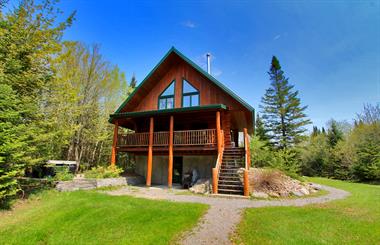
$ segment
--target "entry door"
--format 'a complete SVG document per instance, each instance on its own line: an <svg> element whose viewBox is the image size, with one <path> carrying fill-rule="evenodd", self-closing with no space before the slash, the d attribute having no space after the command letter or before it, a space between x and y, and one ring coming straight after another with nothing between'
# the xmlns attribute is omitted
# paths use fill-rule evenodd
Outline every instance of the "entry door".
<svg viewBox="0 0 380 245"><path fill-rule="evenodd" d="M173 183L177 183L181 184L182 180L182 176L183 162L183 157L181 156L177 157L174 157L173 162L173 174L172 179Z"/></svg>

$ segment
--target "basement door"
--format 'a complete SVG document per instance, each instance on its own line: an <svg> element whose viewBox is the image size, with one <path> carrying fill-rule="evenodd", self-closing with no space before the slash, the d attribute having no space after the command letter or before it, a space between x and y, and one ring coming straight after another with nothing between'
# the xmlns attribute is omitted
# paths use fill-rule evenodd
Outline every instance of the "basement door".
<svg viewBox="0 0 380 245"><path fill-rule="evenodd" d="M175 156L173 159L173 174L172 179L173 183L177 183L180 184L182 183L182 177L183 161L183 157L181 156Z"/></svg>

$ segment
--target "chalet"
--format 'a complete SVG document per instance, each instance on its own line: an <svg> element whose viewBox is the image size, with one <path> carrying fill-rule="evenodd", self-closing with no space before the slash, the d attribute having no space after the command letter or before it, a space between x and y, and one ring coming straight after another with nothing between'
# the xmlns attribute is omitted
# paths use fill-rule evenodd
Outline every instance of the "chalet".
<svg viewBox="0 0 380 245"><path fill-rule="evenodd" d="M248 169L250 164L249 149L249 134L253 134L254 126L254 109L248 104L212 76L173 47L168 52L134 91L109 119L110 123L115 124L111 164L116 164L118 153L127 152L135 156L135 173L145 177L147 187L155 184L172 186L173 183L181 183L183 174L196 169L201 178L209 178L212 182L213 193L236 194L248 195ZM241 181L237 172L239 168L244 168L244 181Z"/></svg>

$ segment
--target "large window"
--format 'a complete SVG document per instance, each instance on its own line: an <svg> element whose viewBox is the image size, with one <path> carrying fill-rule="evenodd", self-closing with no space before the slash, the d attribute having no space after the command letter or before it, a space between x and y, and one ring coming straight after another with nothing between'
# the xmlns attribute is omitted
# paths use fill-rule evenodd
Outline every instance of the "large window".
<svg viewBox="0 0 380 245"><path fill-rule="evenodd" d="M199 106L200 102L199 101L199 91L191 85L188 81L184 80L183 79L183 84L182 103L182 107L186 107Z"/></svg>
<svg viewBox="0 0 380 245"><path fill-rule="evenodd" d="M158 109L169 109L174 108L174 97L175 81L171 81L173 82L163 91L159 97L158 104Z"/></svg>

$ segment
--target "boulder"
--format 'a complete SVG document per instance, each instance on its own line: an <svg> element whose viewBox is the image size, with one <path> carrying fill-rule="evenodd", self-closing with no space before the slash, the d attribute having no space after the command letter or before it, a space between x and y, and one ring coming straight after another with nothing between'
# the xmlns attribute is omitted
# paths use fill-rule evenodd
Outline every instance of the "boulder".
<svg viewBox="0 0 380 245"><path fill-rule="evenodd" d="M276 192L273 191L269 191L268 194L271 198L272 197L279 198L280 196L280 194Z"/></svg>
<svg viewBox="0 0 380 245"><path fill-rule="evenodd" d="M304 194L302 192L298 191L292 191L291 193L295 196L300 197L304 196Z"/></svg>
<svg viewBox="0 0 380 245"><path fill-rule="evenodd" d="M299 189L299 193L300 192L304 195L309 195L310 193L306 187L302 187Z"/></svg>
<svg viewBox="0 0 380 245"><path fill-rule="evenodd" d="M211 191L211 187L210 180L208 179L198 179L196 183L190 188L189 187L189 191L190 191L197 194L209 194Z"/></svg>
<svg viewBox="0 0 380 245"><path fill-rule="evenodd" d="M268 194L267 194L264 192L254 192L250 195L252 195L252 197L257 198L263 198L265 199L269 197Z"/></svg>
<svg viewBox="0 0 380 245"><path fill-rule="evenodd" d="M309 183L309 187L315 190L321 190L322 188L322 186L318 184L313 183Z"/></svg>

